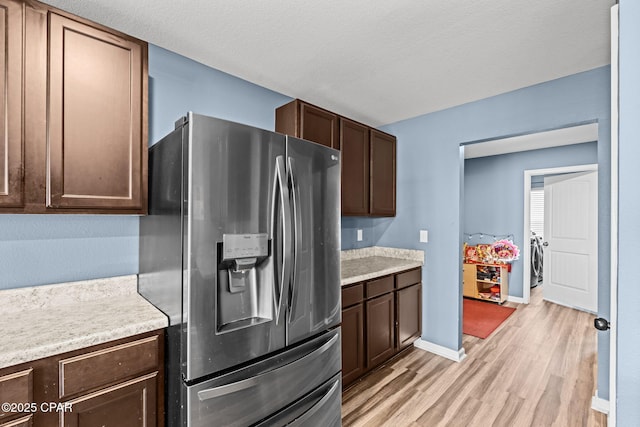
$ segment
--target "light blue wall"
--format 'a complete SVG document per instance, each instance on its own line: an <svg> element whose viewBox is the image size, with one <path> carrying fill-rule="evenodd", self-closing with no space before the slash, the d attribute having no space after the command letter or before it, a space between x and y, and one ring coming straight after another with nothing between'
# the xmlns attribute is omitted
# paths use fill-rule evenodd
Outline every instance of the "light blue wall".
<svg viewBox="0 0 640 427"><path fill-rule="evenodd" d="M130 274L138 272L138 218L133 216L51 215L0 215L0 289L4 289Z"/></svg>
<svg viewBox="0 0 640 427"><path fill-rule="evenodd" d="M149 45L149 140L151 145L169 132L174 129L174 122L189 111L242 123L269 130L275 130L275 108L288 102L291 98L214 69L156 46Z"/></svg>
<svg viewBox="0 0 640 427"><path fill-rule="evenodd" d="M597 142L521 152L466 160L464 166L464 196L463 229L465 233L481 233L495 235L513 234L515 244L523 251L524 245L529 243L528 235L523 239L524 170L597 163ZM522 258L512 263L512 271L509 277L509 295L522 298L523 294L523 263L525 262Z"/></svg>
<svg viewBox="0 0 640 427"><path fill-rule="evenodd" d="M618 329L617 366L617 406L618 426L640 426L640 328L640 290L637 264L640 251L640 174L638 168L640 153L640 58L638 51L640 44L640 2L633 0L621 0L619 7L620 16L619 37L619 206L619 254L618 277L618 314L616 322Z"/></svg>
<svg viewBox="0 0 640 427"><path fill-rule="evenodd" d="M0 215L0 289L5 289L138 273L138 216L81 215ZM171 130L176 119L190 110L273 130L275 108L287 102L290 98L213 69L163 49L149 45L149 141L155 142Z"/></svg>
<svg viewBox="0 0 640 427"><path fill-rule="evenodd" d="M343 216L341 222L342 230L341 245L343 250L350 249L355 249L372 246L375 246L385 230L389 227L393 220L392 218L377 218L353 217ZM363 241L357 241L357 229L363 230Z"/></svg>
<svg viewBox="0 0 640 427"><path fill-rule="evenodd" d="M461 143L518 134L537 132L597 120L599 124L597 155L599 166L599 239L603 244L604 252L609 253L610 193L610 67L606 66L567 77L385 126L384 130L397 136L398 181L397 192L397 216L382 228L375 226L375 220L360 218L358 227L374 230L372 241L376 245L420 249L425 250L426 262L423 271L423 339L455 351L461 348L461 245L463 194L463 164L460 147ZM598 347L598 386L600 398L608 398L608 332L599 334ZM599 265L599 313L606 316L609 311L608 284L609 271L608 256L602 256ZM354 235L352 221L343 231L343 246L348 247L358 245L348 237ZM429 229L429 243L418 242L420 228ZM376 237L375 231L382 233Z"/></svg>

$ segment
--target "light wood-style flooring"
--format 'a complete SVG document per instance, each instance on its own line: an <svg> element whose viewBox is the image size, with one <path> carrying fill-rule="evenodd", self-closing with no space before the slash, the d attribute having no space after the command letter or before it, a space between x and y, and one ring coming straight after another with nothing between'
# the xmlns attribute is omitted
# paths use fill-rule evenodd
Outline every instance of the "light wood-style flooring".
<svg viewBox="0 0 640 427"><path fill-rule="evenodd" d="M596 331L593 327L593 315L557 305L542 300L541 287L532 289L531 303L527 305L505 303L518 309L486 340L466 335L462 336L467 358L460 363L414 348L409 350L357 383L343 394L342 420L344 426L392 426L396 427L435 426L503 426L508 427L531 426L557 426L562 427L585 426L606 426L606 415L589 408L595 388L596 366Z"/></svg>

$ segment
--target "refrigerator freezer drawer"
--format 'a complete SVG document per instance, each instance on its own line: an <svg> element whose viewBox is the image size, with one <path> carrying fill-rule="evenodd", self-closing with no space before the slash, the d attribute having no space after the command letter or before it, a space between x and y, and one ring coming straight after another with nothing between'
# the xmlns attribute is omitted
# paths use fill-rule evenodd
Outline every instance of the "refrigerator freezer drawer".
<svg viewBox="0 0 640 427"><path fill-rule="evenodd" d="M341 374L337 375L302 399L279 413L256 425L255 427L269 427L280 426L303 427L341 427L341 391L342 387Z"/></svg>
<svg viewBox="0 0 640 427"><path fill-rule="evenodd" d="M314 390L339 373L341 368L340 329L336 328L306 343L241 369L207 381L186 387L189 427L229 426L247 426L260 421L283 409Z"/></svg>

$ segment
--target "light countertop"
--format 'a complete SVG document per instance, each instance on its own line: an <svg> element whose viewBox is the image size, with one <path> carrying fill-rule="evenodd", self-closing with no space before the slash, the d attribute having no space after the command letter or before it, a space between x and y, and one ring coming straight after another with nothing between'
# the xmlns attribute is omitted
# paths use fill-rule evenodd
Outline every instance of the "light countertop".
<svg viewBox="0 0 640 427"><path fill-rule="evenodd" d="M343 286L403 271L422 266L424 263L424 252L419 250L413 250L379 247L371 247L367 248L342 251L341 256L341 285Z"/></svg>
<svg viewBox="0 0 640 427"><path fill-rule="evenodd" d="M168 323L167 317L137 293L137 277L132 275L111 278L14 289L0 291L0 306L4 316L0 329L0 368L11 366L167 327ZM424 262L424 251L376 247L342 251L341 256L342 286L422 266Z"/></svg>
<svg viewBox="0 0 640 427"><path fill-rule="evenodd" d="M137 277L133 275L110 278L6 290L0 291L0 306L3 313L3 320L0 326L0 368L14 365L163 328L168 325L167 317L137 293Z"/></svg>

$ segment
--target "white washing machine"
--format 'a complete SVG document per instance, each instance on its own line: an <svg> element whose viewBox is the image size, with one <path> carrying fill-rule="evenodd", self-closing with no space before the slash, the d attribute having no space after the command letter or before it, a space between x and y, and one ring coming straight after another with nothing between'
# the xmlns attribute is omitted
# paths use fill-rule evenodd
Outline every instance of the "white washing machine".
<svg viewBox="0 0 640 427"><path fill-rule="evenodd" d="M543 251L544 249L543 244L542 237L535 234L535 232L531 232L530 240L531 250L531 274L530 287L533 288L542 283L543 279Z"/></svg>

